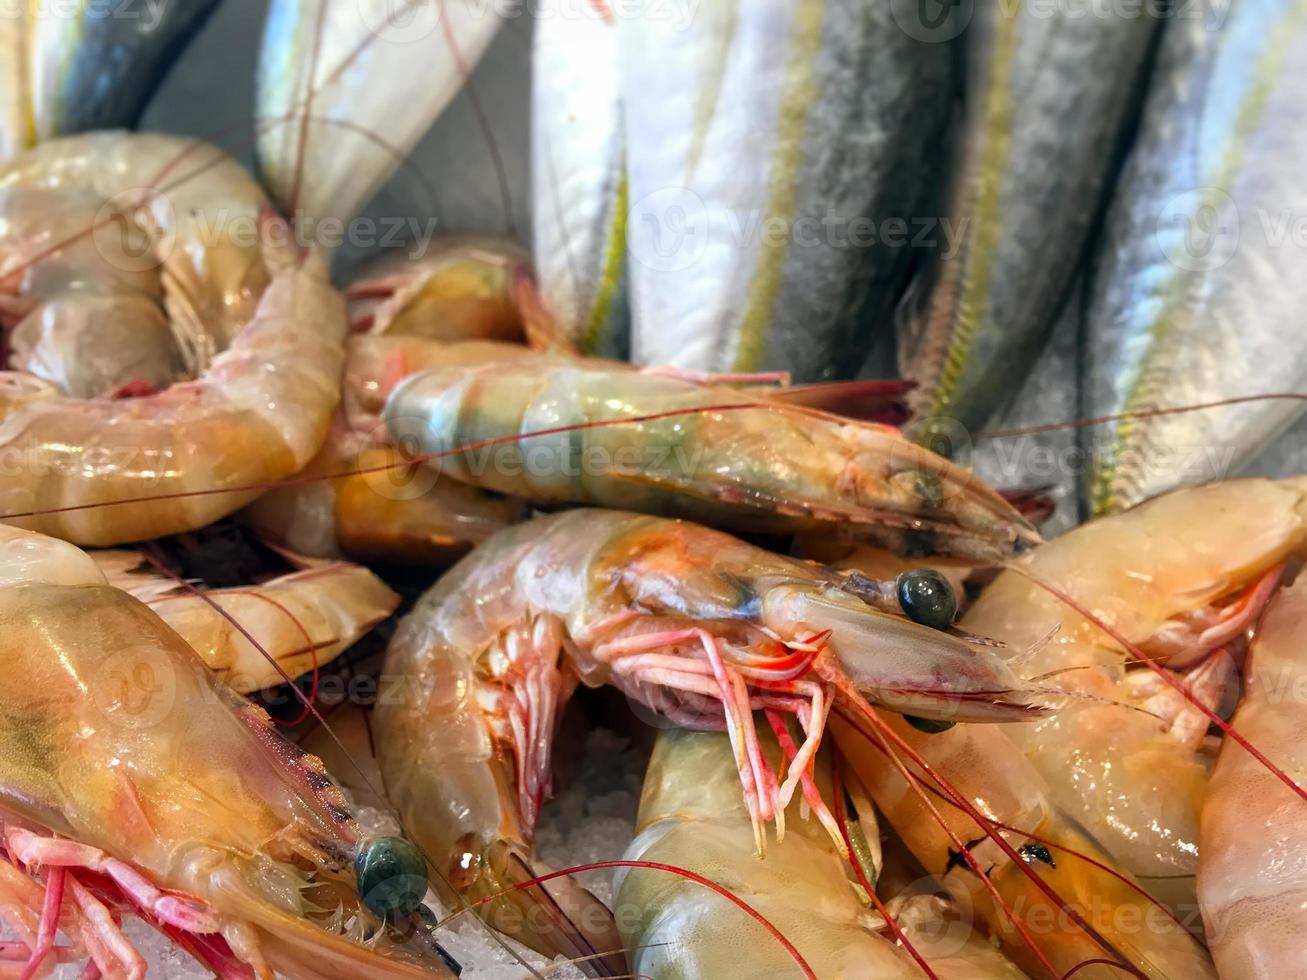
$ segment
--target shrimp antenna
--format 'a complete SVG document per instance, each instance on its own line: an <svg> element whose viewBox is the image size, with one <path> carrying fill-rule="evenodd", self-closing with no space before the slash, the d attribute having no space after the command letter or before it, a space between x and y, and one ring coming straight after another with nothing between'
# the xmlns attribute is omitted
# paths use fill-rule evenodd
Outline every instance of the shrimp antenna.
<svg viewBox="0 0 1307 980"><path fill-rule="evenodd" d="M859 882L895 937L905 948L930 980L939 980L938 976L908 938L885 904L877 894L871 882L867 878L861 863L858 859L846 824L844 788L842 782L840 759L837 747L832 752L832 802L838 827L849 855L849 862Z"/></svg>
<svg viewBox="0 0 1307 980"><path fill-rule="evenodd" d="M1144 980L1146 976L1128 961L1125 956L1075 909L1066 903L1046 881L1028 867L1024 859L995 829L994 824L944 778L868 704L857 704L857 716L837 708L842 718L881 746L889 759L950 839L972 871L978 875L984 886L1027 945L1050 973L1056 976L1056 971L966 846L914 779L898 752L904 753L922 773L926 774L1009 858L1015 866L1083 932L1098 946L1115 958L1114 965ZM862 725L868 721L872 727L868 732Z"/></svg>
<svg viewBox="0 0 1307 980"><path fill-rule="evenodd" d="M976 434L976 438L991 439L1006 438L1091 427L1112 422L1151 418L1202 411L1248 403L1276 400L1307 401L1307 392L1277 392L1254 395L1238 396L1214 401L1181 406L1144 409L1067 421L1015 428L984 431Z"/></svg>
<svg viewBox="0 0 1307 980"><path fill-rule="evenodd" d="M1202 713L1228 737L1233 740L1304 801L1307 802L1307 791L1267 757L1215 711L1205 704L1142 648L1125 637L1116 629L1060 588L1043 580L1015 563L1006 563L1004 567L1016 572L1066 605L1102 631L1140 662L1147 664L1163 681Z"/></svg>
<svg viewBox="0 0 1307 980"><path fill-rule="evenodd" d="M997 820L988 820L991 826L1072 856L1119 881L1169 918L1179 927L1188 931L1186 924L1168 907L1154 897L1133 878L1084 851ZM962 809L957 802L918 774L913 774L912 778L926 791L957 811ZM846 717L856 732L875 748L884 754L884 748L850 718ZM1164 879L1194 877L1191 875L1138 875L1140 879Z"/></svg>

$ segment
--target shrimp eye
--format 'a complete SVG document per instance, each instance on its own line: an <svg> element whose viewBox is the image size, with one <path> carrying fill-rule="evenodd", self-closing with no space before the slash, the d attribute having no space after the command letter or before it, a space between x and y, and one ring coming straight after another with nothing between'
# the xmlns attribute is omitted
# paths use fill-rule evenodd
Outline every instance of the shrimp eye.
<svg viewBox="0 0 1307 980"><path fill-rule="evenodd" d="M360 846L355 856L354 864L359 895L363 902L374 914L383 919L393 919L410 914L418 908L428 888L425 860L413 844L399 837L383 836L370 839Z"/></svg>
<svg viewBox="0 0 1307 980"><path fill-rule="evenodd" d="M941 630L947 629L952 623L957 611L957 599L951 584L940 572L929 568L921 568L903 572L897 579L897 593L903 612L913 621L931 628Z"/></svg>
<svg viewBox="0 0 1307 980"><path fill-rule="evenodd" d="M924 718L911 715L904 715L904 720L914 728L928 734L937 734L948 730L955 726L955 722Z"/></svg>

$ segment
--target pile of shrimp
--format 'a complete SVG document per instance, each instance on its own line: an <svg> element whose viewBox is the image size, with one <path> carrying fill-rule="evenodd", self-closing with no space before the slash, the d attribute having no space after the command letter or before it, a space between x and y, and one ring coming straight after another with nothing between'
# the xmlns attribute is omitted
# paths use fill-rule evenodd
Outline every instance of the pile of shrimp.
<svg viewBox="0 0 1307 980"><path fill-rule="evenodd" d="M493 32L482 19L440 15L450 86L398 112L394 146L359 125L350 96L413 70L413 53L387 58L388 33L318 3L276 5L269 37L306 39L262 82L279 112L260 121L261 181L205 140L113 130L52 137L0 164L0 315L8 364L0 379L0 646L0 920L0 975L32 978L82 963L82 977L143 977L149 966L122 926L135 916L219 977L458 976L442 930L473 925L535 977L568 962L591 977L1259 978L1300 975L1307 894L1307 715L1299 694L1307 660L1307 476L1233 479L1177 489L1045 540L1046 499L1027 488L999 489L908 435L901 382L792 385L783 372L721 374L636 365L582 353L598 324L511 240L447 235L418 258L381 261L339 285L304 223L361 207L347 176L374 191L448 100ZM554 869L536 854L537 830L569 768L554 761L596 715L650 752L632 841L605 861ZM611 873L611 901L578 882L579 872ZM337 129L350 135L328 166L320 145ZM345 680L350 698L328 701L326 682Z"/></svg>

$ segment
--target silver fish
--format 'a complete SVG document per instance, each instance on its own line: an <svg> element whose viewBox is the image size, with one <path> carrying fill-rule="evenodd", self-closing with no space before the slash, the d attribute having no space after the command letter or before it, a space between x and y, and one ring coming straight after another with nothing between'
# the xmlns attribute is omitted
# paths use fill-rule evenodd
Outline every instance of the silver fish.
<svg viewBox="0 0 1307 980"><path fill-rule="evenodd" d="M602 6L579 12L566 0L546 0L541 6L534 37L531 126L533 247L542 298L564 334L582 353L624 359L629 355L629 307L627 299L626 247L627 185L618 80L617 28L612 13Z"/></svg>
<svg viewBox="0 0 1307 980"><path fill-rule="evenodd" d="M1070 288L1106 196L1109 177L1129 123L1142 99L1142 78L1160 21L1144 6L1108 5L1087 12L1078 5L1024 3L1020 0L1003 0L977 5L967 41L970 67L964 98L965 122L949 220L958 243L949 242L939 253L921 311L902 317L899 332L900 373L919 383L909 402L919 418L948 417L974 432L1009 404L1045 341Z"/></svg>
<svg viewBox="0 0 1307 980"><path fill-rule="evenodd" d="M174 60L216 6L218 0L154 0L138 3L106 3L101 0L75 0L60 4L8 3L0 7L0 159L6 159L41 140L85 131L134 125Z"/></svg>
<svg viewBox="0 0 1307 980"><path fill-rule="evenodd" d="M914 4L841 0L722 0L683 7L684 21L676 16L677 5L647 0L638 14L618 20L621 83L632 207L628 218L634 358L637 362L719 372L785 369L802 381L855 375L876 327L901 291L921 215L948 113L953 46L921 39L898 20Z"/></svg>
<svg viewBox="0 0 1307 980"><path fill-rule="evenodd" d="M258 159L261 176L283 212L317 221L350 221L392 175L457 92L502 24L503 4L487 4L478 0L349 0L272 0L265 26L257 86Z"/></svg>
<svg viewBox="0 0 1307 980"><path fill-rule="evenodd" d="M1095 272L1086 329L1085 414L1089 416L1160 409L1307 388L1307 344L1303 343L1302 311L1307 308L1307 243L1298 229L1307 210L1307 185L1300 174L1307 155L1307 3L1302 0L1241 0L1230 8L1216 0L1198 16L1178 18L1168 26L1139 138L1113 202ZM1300 414L1304 402L1274 399L1197 412L1121 420L1102 430L1092 449L1085 496L1095 514L1119 510L1177 485L1226 477L1238 469Z"/></svg>

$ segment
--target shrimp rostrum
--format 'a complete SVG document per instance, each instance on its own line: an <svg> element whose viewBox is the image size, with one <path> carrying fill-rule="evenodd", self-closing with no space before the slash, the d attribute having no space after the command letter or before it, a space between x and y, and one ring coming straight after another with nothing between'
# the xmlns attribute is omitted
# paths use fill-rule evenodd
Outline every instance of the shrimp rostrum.
<svg viewBox="0 0 1307 980"><path fill-rule="evenodd" d="M895 585L846 577L690 523L622 512L581 509L535 519L499 532L438 581L401 623L387 651L375 723L385 787L413 835L464 898L486 898L522 881L537 815L550 786L550 745L558 711L578 680L590 686L609 684L684 726L728 731L757 846L764 850L766 821L783 833L785 805L800 788L835 840L839 835L829 812L811 786L812 763L831 703L865 705L864 696L900 711L954 720L1021 721L1048 710L1048 693L1019 679L993 650L899 616ZM805 735L783 781L764 760L753 720L757 708L777 724L795 718ZM518 933L527 942L552 953L547 936Z"/></svg>
<svg viewBox="0 0 1307 980"><path fill-rule="evenodd" d="M320 762L280 739L265 714L219 684L184 642L141 602L110 586L89 556L70 544L21 529L0 526L0 631L5 667L0 683L0 913L27 948L28 973L83 956L95 965L86 975L141 977L146 963L118 926L123 914L139 915L221 977L395 977L450 976L425 930L408 940L380 920L410 919L427 886L422 860L378 862L377 849L413 855L412 845L396 838L361 839L360 829ZM389 877L375 874L379 863L396 870Z"/></svg>

